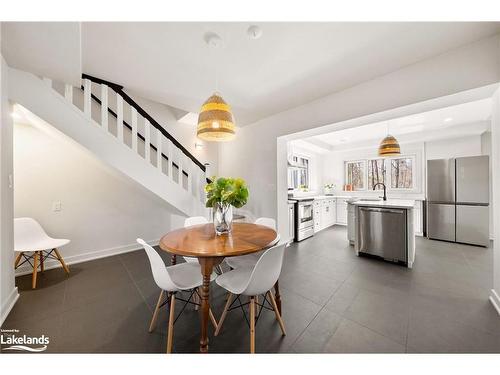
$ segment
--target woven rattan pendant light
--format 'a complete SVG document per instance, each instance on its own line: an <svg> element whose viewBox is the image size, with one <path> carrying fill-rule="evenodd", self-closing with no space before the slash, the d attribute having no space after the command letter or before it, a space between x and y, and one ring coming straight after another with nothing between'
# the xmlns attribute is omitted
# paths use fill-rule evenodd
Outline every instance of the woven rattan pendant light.
<svg viewBox="0 0 500 375"><path fill-rule="evenodd" d="M220 53L216 50L222 48L224 43L221 37L214 32L209 32L204 37L205 41L214 54L212 59L215 63L215 93L204 102L201 108L198 119L197 134L198 138L207 141L214 141L218 142L229 141L235 138L235 128L234 119L230 107L223 99L217 91L218 83L218 61Z"/></svg>
<svg viewBox="0 0 500 375"><path fill-rule="evenodd" d="M235 136L235 128L233 116L230 107L217 92L215 93L207 99L202 106L201 109L198 120L197 135L200 139L207 141L215 141L219 142L232 140Z"/></svg>
<svg viewBox="0 0 500 375"><path fill-rule="evenodd" d="M381 142L378 149L378 155L381 156L393 156L400 155L401 153L400 146L398 142L395 137L389 134L389 128L388 130L389 125L387 123L387 135Z"/></svg>

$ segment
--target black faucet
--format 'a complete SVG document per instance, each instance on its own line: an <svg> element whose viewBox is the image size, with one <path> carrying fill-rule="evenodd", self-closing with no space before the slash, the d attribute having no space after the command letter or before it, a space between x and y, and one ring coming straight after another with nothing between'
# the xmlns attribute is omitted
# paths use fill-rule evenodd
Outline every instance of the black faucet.
<svg viewBox="0 0 500 375"><path fill-rule="evenodd" d="M384 192L383 199L385 201L387 200L386 189L386 185L383 183L380 182L373 185L373 190L375 190L378 185L382 185L383 187Z"/></svg>

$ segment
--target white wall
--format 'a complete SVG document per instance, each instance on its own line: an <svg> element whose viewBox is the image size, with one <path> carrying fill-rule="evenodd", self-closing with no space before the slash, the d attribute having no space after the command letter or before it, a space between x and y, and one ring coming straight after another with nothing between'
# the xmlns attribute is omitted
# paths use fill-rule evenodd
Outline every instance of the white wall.
<svg viewBox="0 0 500 375"><path fill-rule="evenodd" d="M457 157L475 156L482 155L481 140L481 135L472 136L457 138L426 142L426 160Z"/></svg>
<svg viewBox="0 0 500 375"><path fill-rule="evenodd" d="M71 243L62 249L62 254L69 263L139 248L134 239L141 237L147 241L155 242L165 233L183 224L183 218L172 214L167 204L153 194L109 168L84 149L61 137L54 137L30 125L16 123L14 127L14 166L15 176L14 209L15 217L29 216L37 219L49 234L56 237L71 239ZM60 201L63 209L59 212L53 212L52 207L54 201Z"/></svg>
<svg viewBox="0 0 500 375"><path fill-rule="evenodd" d="M494 284L491 292L490 299L495 306L500 315L500 241L497 239L500 239L500 207L498 203L500 200L500 122L500 89L496 91L496 92L493 98L493 109L491 129L492 147L493 184L494 217L494 236L496 240L494 242L494 256L493 260L494 264Z"/></svg>
<svg viewBox="0 0 500 375"><path fill-rule="evenodd" d="M0 326L18 297L17 289L15 287L13 265L14 260L13 243L13 190L11 184L11 180L13 173L12 148L12 119L10 115L11 109L8 101L7 90L8 68L6 62L0 54L0 92L1 96L0 107L0 111L1 115L0 120Z"/></svg>
<svg viewBox="0 0 500 375"><path fill-rule="evenodd" d="M323 98L261 120L251 125L238 129L237 136L234 141L222 145L219 154L219 169L221 174L231 176L241 176L247 180L250 190L248 209L258 216L278 217L279 230L285 232L287 212L286 201L286 140L279 137L316 128L318 133L356 126L426 110L431 110L443 105L441 101L430 102L432 99L500 82L500 35L494 36L406 67L397 71L330 95ZM452 97L443 99L448 103L464 99ZM415 103L419 103L429 101L421 106L405 107ZM383 113L392 109L397 109L389 113Z"/></svg>
<svg viewBox="0 0 500 375"><path fill-rule="evenodd" d="M493 181L492 158L492 135L491 131L486 131L481 136L481 154L489 156L489 174L490 178L489 183L490 186L489 191L489 200L490 204L489 209L489 214L490 220L489 218L490 228L490 239L494 239L494 222L493 218L494 214L493 193Z"/></svg>
<svg viewBox="0 0 500 375"><path fill-rule="evenodd" d="M301 155L307 157L309 160L310 165L309 170L309 189L308 193L312 193L323 194L324 177L323 172L323 162L324 158L323 155L316 153L301 147L293 144L288 144L288 154ZM300 195L300 192L296 192L295 195Z"/></svg>

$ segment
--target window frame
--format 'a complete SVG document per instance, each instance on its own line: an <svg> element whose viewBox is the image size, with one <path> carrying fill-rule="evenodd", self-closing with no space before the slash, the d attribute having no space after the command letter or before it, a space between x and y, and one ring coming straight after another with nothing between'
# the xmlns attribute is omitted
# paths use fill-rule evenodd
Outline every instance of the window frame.
<svg viewBox="0 0 500 375"><path fill-rule="evenodd" d="M348 170L347 165L350 164L358 163L362 163L362 169L364 169L363 176L364 179L363 184L363 188L354 190L354 186L352 191L366 191L368 182L367 177L367 159L358 159L356 160L348 160L344 162L344 181L345 181L344 185L348 183Z"/></svg>
<svg viewBox="0 0 500 375"><path fill-rule="evenodd" d="M297 157L297 163L299 158L307 160L307 168L303 168L307 170L306 174L307 185L306 189L309 190L311 189L311 156L299 153L293 153L291 156L292 160ZM288 174L291 167L287 167L287 185L288 183ZM294 187L293 190L296 191L302 189L299 187ZM290 188L290 186L287 187Z"/></svg>
<svg viewBox="0 0 500 375"><path fill-rule="evenodd" d="M344 185L348 183L348 175L347 177L348 170L347 165L351 163L363 163L364 173L364 188L352 191L369 191L373 190L368 188L369 177L368 165L370 160L384 160L385 168L385 183L387 191L408 192L414 192L417 188L417 155L412 153L413 154L404 154L396 156L382 157L369 157L362 159L353 159L344 161ZM412 159L412 188L392 188L392 163L391 161L397 159Z"/></svg>

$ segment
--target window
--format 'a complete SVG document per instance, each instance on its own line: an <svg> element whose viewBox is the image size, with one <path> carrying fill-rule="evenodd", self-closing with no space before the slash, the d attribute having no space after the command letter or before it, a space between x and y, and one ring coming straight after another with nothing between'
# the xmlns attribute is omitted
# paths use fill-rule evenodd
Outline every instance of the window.
<svg viewBox="0 0 500 375"><path fill-rule="evenodd" d="M415 167L416 169L415 161L416 159L414 155L374 159L351 161L345 161L345 183L352 185L352 190L372 190L374 185L378 183L384 183L389 190L410 190L415 188ZM381 190L384 188L380 185L377 185L376 190Z"/></svg>
<svg viewBox="0 0 500 375"><path fill-rule="evenodd" d="M390 185L392 189L413 189L413 175L414 159L411 157L404 157L402 158L398 158L390 159L391 167L391 183Z"/></svg>
<svg viewBox="0 0 500 375"><path fill-rule="evenodd" d="M385 159L369 159L368 162L368 190L372 190L375 184L380 183L384 183L385 185L386 179L386 174ZM375 187L376 190L382 190L383 188L380 184Z"/></svg>
<svg viewBox="0 0 500 375"><path fill-rule="evenodd" d="M366 161L354 161L352 162L346 162L346 183L352 186L352 190L365 190Z"/></svg>
<svg viewBox="0 0 500 375"><path fill-rule="evenodd" d="M309 174L310 162L308 158L294 155L292 158L293 163L295 166L291 167L290 165L288 168L288 189L297 189L302 188L309 189Z"/></svg>

